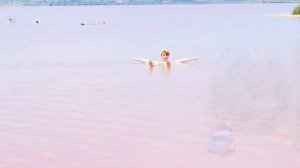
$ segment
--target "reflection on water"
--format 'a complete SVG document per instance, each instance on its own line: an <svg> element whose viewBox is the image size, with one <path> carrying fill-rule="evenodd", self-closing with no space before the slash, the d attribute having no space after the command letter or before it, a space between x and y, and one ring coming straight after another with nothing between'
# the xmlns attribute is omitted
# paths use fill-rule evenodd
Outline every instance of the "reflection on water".
<svg viewBox="0 0 300 168"><path fill-rule="evenodd" d="M232 153L235 151L235 147L233 131L230 125L228 124L222 124L224 125L220 125L214 132L213 131L209 140L208 149L209 152L214 154L225 155Z"/></svg>
<svg viewBox="0 0 300 168"><path fill-rule="evenodd" d="M263 17L267 14L280 13L291 10L294 4L265 4L219 5L210 5L100 6L60 7L0 7L0 21L12 17L18 21L14 24L0 24L0 167L21 168L50 167L67 168L98 167L113 168L119 167L126 168L195 168L200 166L208 168L222 167L239 168L263 168L267 167L278 168L286 167L295 168L300 166L299 154L300 134L299 78L300 68L299 63L300 22L298 18L277 18ZM155 60L161 56L157 54L161 48L170 48L172 52L172 59L199 57L198 61L187 64L173 64L169 67L160 66L149 70L149 66L131 63L132 58L145 58ZM104 19L108 23L103 26L79 26L83 19L87 24ZM38 18L43 21L39 26L32 24L32 20ZM223 125L224 121L229 122L231 126Z"/></svg>

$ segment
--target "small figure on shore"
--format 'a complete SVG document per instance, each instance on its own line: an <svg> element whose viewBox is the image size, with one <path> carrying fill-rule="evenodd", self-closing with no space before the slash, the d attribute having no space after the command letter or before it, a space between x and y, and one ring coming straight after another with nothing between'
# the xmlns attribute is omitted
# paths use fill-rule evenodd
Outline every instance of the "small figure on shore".
<svg viewBox="0 0 300 168"><path fill-rule="evenodd" d="M34 22L37 24L41 23L40 22L37 18Z"/></svg>
<svg viewBox="0 0 300 168"><path fill-rule="evenodd" d="M11 24L16 22L15 19L14 19L10 17L7 21L7 22Z"/></svg>
<svg viewBox="0 0 300 168"><path fill-rule="evenodd" d="M155 61L144 59L135 58L134 60L139 62L142 63L147 63L150 67L159 66L161 65L166 67L170 67L171 65L171 63L186 63L193 60L197 60L199 59L195 57L182 59L171 61L169 60L170 52L168 49L165 49L161 51L161 57L162 61Z"/></svg>

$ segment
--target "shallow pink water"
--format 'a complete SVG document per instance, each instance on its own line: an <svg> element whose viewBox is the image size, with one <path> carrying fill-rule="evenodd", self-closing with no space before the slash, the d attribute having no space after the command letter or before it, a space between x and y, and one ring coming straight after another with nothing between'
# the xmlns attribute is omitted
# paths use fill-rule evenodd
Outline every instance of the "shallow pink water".
<svg viewBox="0 0 300 168"><path fill-rule="evenodd" d="M247 5L184 5L120 6L48 7L0 7L0 21L12 16L18 21L14 24L0 23L0 167L19 168L74 168L78 167L133 168L194 168L198 167L215 168L219 167L242 168L298 168L300 164L300 112L299 97L300 84L299 47L300 41L299 33L300 18L280 18L264 17L268 14L288 13L295 4ZM146 66L134 63L131 59L135 57L159 59L159 51L163 48L169 48L173 59L192 56L198 56L201 60L185 65L173 65L169 71L159 68L150 71ZM227 142L235 147L233 152L225 154L209 152L209 144L213 144L212 148L221 151L228 150ZM105 20L106 25L96 26L80 26L81 22L92 23ZM218 128L225 125L230 126L233 130L228 135ZM41 25L34 25L31 21L37 18L41 21ZM211 140L215 134L223 134L216 140Z"/></svg>

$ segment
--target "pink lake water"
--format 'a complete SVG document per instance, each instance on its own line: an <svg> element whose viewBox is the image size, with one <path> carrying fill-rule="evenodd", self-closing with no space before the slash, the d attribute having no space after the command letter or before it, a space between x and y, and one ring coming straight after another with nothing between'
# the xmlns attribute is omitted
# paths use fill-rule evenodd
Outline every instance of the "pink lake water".
<svg viewBox="0 0 300 168"><path fill-rule="evenodd" d="M176 168L284 168L300 168L300 65L300 18L277 16L282 13L289 13L296 4L257 4L219 5L210 5L88 6L54 7L0 7L0 167L9 168ZM188 64L174 65L168 70L158 67L150 71L146 65L137 64L131 60L136 57L160 60L160 51L163 47L171 50L171 59L197 56L199 60ZM17 20L15 24L4 23L10 16ZM36 19L40 19L40 25L31 23ZM104 21L106 25L90 25ZM80 26L80 22L85 22L87 26Z"/></svg>

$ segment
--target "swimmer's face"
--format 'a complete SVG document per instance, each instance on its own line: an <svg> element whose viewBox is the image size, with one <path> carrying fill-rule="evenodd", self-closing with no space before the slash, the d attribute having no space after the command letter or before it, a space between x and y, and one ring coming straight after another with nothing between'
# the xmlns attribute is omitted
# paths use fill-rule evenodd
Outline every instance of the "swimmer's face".
<svg viewBox="0 0 300 168"><path fill-rule="evenodd" d="M164 52L162 52L161 55L162 60L164 61L168 61L169 55L168 53Z"/></svg>

